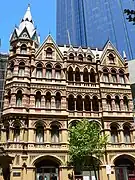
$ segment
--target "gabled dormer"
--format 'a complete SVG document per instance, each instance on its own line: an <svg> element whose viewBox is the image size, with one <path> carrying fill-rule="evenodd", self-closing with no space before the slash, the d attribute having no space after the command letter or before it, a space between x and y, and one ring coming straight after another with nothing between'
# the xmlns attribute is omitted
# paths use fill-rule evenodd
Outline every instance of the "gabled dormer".
<svg viewBox="0 0 135 180"><path fill-rule="evenodd" d="M38 48L40 41L39 36L37 34L36 28L35 28L30 9L30 6L28 6L28 7L25 14L18 27L16 26L13 32L10 37L10 56L17 54L20 55L22 51L21 50L22 44L24 47L24 44L27 48L26 54L29 55L30 55L33 48Z"/></svg>

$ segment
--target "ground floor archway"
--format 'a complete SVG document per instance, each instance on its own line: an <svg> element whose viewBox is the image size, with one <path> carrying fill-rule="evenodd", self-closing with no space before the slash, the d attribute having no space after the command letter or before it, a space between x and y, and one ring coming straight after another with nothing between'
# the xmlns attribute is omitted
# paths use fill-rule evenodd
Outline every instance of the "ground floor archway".
<svg viewBox="0 0 135 180"><path fill-rule="evenodd" d="M36 169L35 176L35 180L58 180L59 178L59 169L60 163L56 158L49 156L45 156L47 157L43 157L37 160L35 164Z"/></svg>
<svg viewBox="0 0 135 180"><path fill-rule="evenodd" d="M127 155L123 155L119 157L114 161L115 167L116 180L135 180L135 170L134 159Z"/></svg>

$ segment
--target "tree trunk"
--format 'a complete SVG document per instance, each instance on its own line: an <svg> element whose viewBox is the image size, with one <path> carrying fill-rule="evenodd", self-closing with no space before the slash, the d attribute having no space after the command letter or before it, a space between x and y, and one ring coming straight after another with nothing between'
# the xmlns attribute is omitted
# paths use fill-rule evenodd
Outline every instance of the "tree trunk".
<svg viewBox="0 0 135 180"><path fill-rule="evenodd" d="M92 155L91 154L92 162L93 169L94 171L95 179L98 180L96 172L95 166Z"/></svg>

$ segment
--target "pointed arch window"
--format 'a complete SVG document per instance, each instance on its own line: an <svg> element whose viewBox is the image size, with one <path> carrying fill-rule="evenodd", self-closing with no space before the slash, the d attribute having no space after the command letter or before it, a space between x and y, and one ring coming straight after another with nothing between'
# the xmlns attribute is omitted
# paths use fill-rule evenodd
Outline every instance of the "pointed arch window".
<svg viewBox="0 0 135 180"><path fill-rule="evenodd" d="M112 125L111 128L111 141L113 144L118 143L118 128L116 126Z"/></svg>
<svg viewBox="0 0 135 180"><path fill-rule="evenodd" d="M120 109L120 101L119 96L115 96L115 102L116 110L119 111Z"/></svg>
<svg viewBox="0 0 135 180"><path fill-rule="evenodd" d="M9 124L5 126L6 132L6 139L8 142L9 138Z"/></svg>
<svg viewBox="0 0 135 180"><path fill-rule="evenodd" d="M27 54L27 47L24 43L22 46L21 44L21 50L20 48L21 52L20 50L21 54Z"/></svg>
<svg viewBox="0 0 135 180"><path fill-rule="evenodd" d="M52 67L49 63L46 67L46 78L51 79L52 77Z"/></svg>
<svg viewBox="0 0 135 180"><path fill-rule="evenodd" d="M83 55L81 54L78 55L78 60L81 61L83 61Z"/></svg>
<svg viewBox="0 0 135 180"><path fill-rule="evenodd" d="M90 82L95 83L96 81L95 75L96 76L94 71L95 70L91 69L90 76Z"/></svg>
<svg viewBox="0 0 135 180"><path fill-rule="evenodd" d="M75 110L75 106L74 97L73 95L69 95L68 100L68 110L72 110L71 111Z"/></svg>
<svg viewBox="0 0 135 180"><path fill-rule="evenodd" d="M71 52L69 55L69 60L73 60L72 61L74 60L74 56Z"/></svg>
<svg viewBox="0 0 135 180"><path fill-rule="evenodd" d="M85 95L84 104L85 111L91 111L91 103L90 105L91 101L90 103L90 97L87 95L86 97Z"/></svg>
<svg viewBox="0 0 135 180"><path fill-rule="evenodd" d="M125 125L124 124L123 130L124 128L123 134L124 132L124 142L126 143L130 143L131 141L130 133L130 129L129 126Z"/></svg>
<svg viewBox="0 0 135 180"><path fill-rule="evenodd" d="M110 95L107 95L107 100L106 98L108 110L109 111L113 110L112 109L112 100Z"/></svg>
<svg viewBox="0 0 135 180"><path fill-rule="evenodd" d="M92 100L92 105L93 111L99 111L99 102L97 96L94 96Z"/></svg>
<svg viewBox="0 0 135 180"><path fill-rule="evenodd" d="M8 101L8 105L10 105L11 101L11 90L9 90L8 93L7 97Z"/></svg>
<svg viewBox="0 0 135 180"><path fill-rule="evenodd" d="M16 104L18 107L22 106L22 91L20 90L18 90L16 97Z"/></svg>
<svg viewBox="0 0 135 180"><path fill-rule="evenodd" d="M51 139L52 143L59 143L59 127L56 125L52 125L51 128Z"/></svg>
<svg viewBox="0 0 135 180"><path fill-rule="evenodd" d="M24 76L25 70L25 63L24 62L20 62L19 65L19 73L18 71L19 76Z"/></svg>
<svg viewBox="0 0 135 180"><path fill-rule="evenodd" d="M11 62L10 66L9 70L10 68L10 72L12 76L14 69L14 62Z"/></svg>
<svg viewBox="0 0 135 180"><path fill-rule="evenodd" d="M55 105L57 109L60 109L61 107L61 96L59 92L56 93L55 101Z"/></svg>
<svg viewBox="0 0 135 180"><path fill-rule="evenodd" d="M37 78L40 78L44 75L42 74L43 72L42 64L38 64L37 67L37 74L36 72Z"/></svg>
<svg viewBox="0 0 135 180"><path fill-rule="evenodd" d="M68 74L68 81L73 81L73 71L72 67L69 67Z"/></svg>
<svg viewBox="0 0 135 180"><path fill-rule="evenodd" d="M19 142L20 140L20 125L16 124L15 126L14 124L14 140L15 142Z"/></svg>
<svg viewBox="0 0 135 180"><path fill-rule="evenodd" d="M113 83L116 83L117 81L117 75L115 70L111 70L112 80Z"/></svg>
<svg viewBox="0 0 135 180"><path fill-rule="evenodd" d="M48 58L52 58L52 53L53 53L51 48L49 48L51 47L47 48L46 53L46 57Z"/></svg>
<svg viewBox="0 0 135 180"><path fill-rule="evenodd" d="M76 82L80 82L80 71L78 67L77 67L75 71L75 80Z"/></svg>
<svg viewBox="0 0 135 180"><path fill-rule="evenodd" d="M109 76L108 71L109 70L105 69L103 71L103 81L108 83L109 81Z"/></svg>
<svg viewBox="0 0 135 180"><path fill-rule="evenodd" d="M41 106L41 92L39 90L36 94L35 101L35 106L36 108L40 108Z"/></svg>
<svg viewBox="0 0 135 180"><path fill-rule="evenodd" d="M83 81L85 82L89 82L89 74L87 68L85 68L83 74Z"/></svg>
<svg viewBox="0 0 135 180"><path fill-rule="evenodd" d="M109 59L110 64L114 64L114 58L113 54L110 53L108 57Z"/></svg>
<svg viewBox="0 0 135 180"><path fill-rule="evenodd" d="M125 95L123 99L124 103L124 107L127 112L129 109L129 101L127 97Z"/></svg>
<svg viewBox="0 0 135 180"><path fill-rule="evenodd" d="M50 110L51 106L51 94L52 93L48 92L46 94L45 100L46 98L46 108L49 108Z"/></svg>
<svg viewBox="0 0 135 180"><path fill-rule="evenodd" d="M78 95L76 101L76 110L81 111L83 111L83 103L82 96Z"/></svg>
<svg viewBox="0 0 135 180"><path fill-rule="evenodd" d="M92 62L92 59L91 55L88 55L87 58L88 61Z"/></svg>
<svg viewBox="0 0 135 180"><path fill-rule="evenodd" d="M43 143L44 141L44 126L42 124L38 124L36 127L36 142L39 143Z"/></svg>
<svg viewBox="0 0 135 180"><path fill-rule="evenodd" d="M122 84L126 83L125 82L124 73L121 69L119 72L119 82Z"/></svg>
<svg viewBox="0 0 135 180"><path fill-rule="evenodd" d="M61 69L60 65L56 65L55 70L56 79L61 79Z"/></svg>

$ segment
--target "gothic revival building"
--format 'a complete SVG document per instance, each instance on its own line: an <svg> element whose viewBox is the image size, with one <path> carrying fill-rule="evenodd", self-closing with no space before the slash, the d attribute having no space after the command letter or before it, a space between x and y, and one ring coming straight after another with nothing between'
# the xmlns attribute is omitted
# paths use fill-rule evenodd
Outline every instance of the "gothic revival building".
<svg viewBox="0 0 135 180"><path fill-rule="evenodd" d="M109 140L104 156L100 161L100 167L97 174L100 180L128 180L135 179L134 171L135 157L134 142L135 133L132 110L132 99L129 78L127 60L122 58L110 41L108 41L102 50L68 46L61 47L56 44L50 35L46 39L43 44L39 47L39 38L33 23L29 6L27 11L18 28L15 28L10 40L10 52L8 60L4 99L4 106L2 118L2 122L0 128L0 143L7 155L0 156L0 165L2 169L1 178L16 180L66 180L71 179L74 174L73 168L68 166L68 127L81 119L86 118L90 121L94 121L98 123L101 128L102 133L108 134ZM94 175L93 170L83 172L84 176L90 176L92 180L94 179ZM106 165L111 165L111 170L107 176Z"/></svg>

